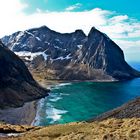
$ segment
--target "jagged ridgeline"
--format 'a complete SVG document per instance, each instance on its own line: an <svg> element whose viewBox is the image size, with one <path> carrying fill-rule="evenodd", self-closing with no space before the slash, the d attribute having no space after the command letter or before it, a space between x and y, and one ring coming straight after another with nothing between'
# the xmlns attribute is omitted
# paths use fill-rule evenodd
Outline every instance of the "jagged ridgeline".
<svg viewBox="0 0 140 140"><path fill-rule="evenodd" d="M2 44L1 40L0 43L0 108L5 108L10 106L11 107L15 107L23 105L25 102L40 98L46 96L48 91L40 87L35 81L32 77L26 66L22 60L16 55Z"/></svg>
<svg viewBox="0 0 140 140"><path fill-rule="evenodd" d="M82 30L77 30L72 33L66 33L62 34L51 30L45 26L41 27L28 30L24 31L20 31L8 36L2 37L2 41L7 47L13 51L23 59L34 74L42 75L43 78L50 79L73 80L110 80L108 81L129 79L140 76L139 72L135 70L126 63L123 52L118 45L113 42L107 35L99 31L93 27L87 37Z"/></svg>

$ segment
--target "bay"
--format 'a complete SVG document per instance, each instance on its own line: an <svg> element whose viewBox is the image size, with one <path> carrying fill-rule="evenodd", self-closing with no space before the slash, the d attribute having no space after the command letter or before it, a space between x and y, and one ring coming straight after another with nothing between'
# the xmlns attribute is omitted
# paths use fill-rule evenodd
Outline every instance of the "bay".
<svg viewBox="0 0 140 140"><path fill-rule="evenodd" d="M95 117L100 114L115 108L130 100L140 96L140 78L137 78L132 80L119 82L87 82L71 83L67 83L56 85L51 87L51 92L49 96L44 99L41 99L39 102L37 114L34 125L46 126L48 125L57 124L61 124L78 121L83 121L88 120ZM138 63L130 63L132 66L138 70L140 70L140 64Z"/></svg>

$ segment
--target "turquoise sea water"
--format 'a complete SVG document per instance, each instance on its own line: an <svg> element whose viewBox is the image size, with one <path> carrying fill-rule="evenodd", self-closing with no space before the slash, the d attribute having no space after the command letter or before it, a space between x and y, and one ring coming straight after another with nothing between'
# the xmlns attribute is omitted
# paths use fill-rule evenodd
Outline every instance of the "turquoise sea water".
<svg viewBox="0 0 140 140"><path fill-rule="evenodd" d="M114 83L108 82L88 82L72 83L68 83L62 84L52 87L52 90L49 96L44 99L39 100L38 110L34 125L39 125L44 126L52 124L61 124L70 122L87 120L119 106L128 101L136 97L140 96L140 78L139 78L128 81L118 82L112 82ZM136 63L131 63L132 66L139 70L140 70L140 65Z"/></svg>

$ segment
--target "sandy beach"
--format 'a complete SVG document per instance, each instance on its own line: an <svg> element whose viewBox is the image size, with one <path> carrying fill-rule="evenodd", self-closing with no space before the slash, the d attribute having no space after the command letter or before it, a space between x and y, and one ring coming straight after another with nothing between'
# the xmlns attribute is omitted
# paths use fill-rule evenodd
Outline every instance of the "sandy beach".
<svg viewBox="0 0 140 140"><path fill-rule="evenodd" d="M40 100L36 100L34 101L25 103L22 107L15 108L11 108L5 109L4 110L0 109L0 122L2 122L15 125L33 125L33 123L35 119L37 111L38 105L38 101ZM67 81L66 81L50 80L41 80L43 81L39 81L39 83L42 87L46 88L51 89L51 87L59 84L71 82L72 82L73 81ZM74 81L73 82L78 82L80 81Z"/></svg>
<svg viewBox="0 0 140 140"><path fill-rule="evenodd" d="M22 107L15 108L11 108L5 109L4 110L0 109L0 122L2 122L15 125L32 125L32 123L33 123L36 116L38 103L38 100L36 100L34 101L25 103ZM46 82L42 81L44 82L40 82L40 85L46 88L47 86L48 90L52 86L56 85L63 82L59 81L44 81Z"/></svg>
<svg viewBox="0 0 140 140"><path fill-rule="evenodd" d="M28 102L23 105L22 107L16 108L11 108L3 110L0 110L0 121L6 123L12 124L27 125L31 125L31 124L35 118L37 109L37 101L31 101L33 102Z"/></svg>
<svg viewBox="0 0 140 140"><path fill-rule="evenodd" d="M18 125L16 124L23 125L33 125L33 123L35 119L37 111L38 105L38 100L34 101L25 103L22 107L16 108L12 108L1 110L0 108L0 122L2 122L10 124L14 124ZM38 81L41 86L45 88L51 89L52 86L58 85L63 83L76 82L82 82L80 81L70 81L54 80L41 80L43 81Z"/></svg>

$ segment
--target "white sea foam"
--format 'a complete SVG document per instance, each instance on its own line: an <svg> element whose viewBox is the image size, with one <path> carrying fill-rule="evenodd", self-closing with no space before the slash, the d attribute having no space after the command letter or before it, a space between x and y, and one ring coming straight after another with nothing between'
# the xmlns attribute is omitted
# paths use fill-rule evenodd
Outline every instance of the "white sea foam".
<svg viewBox="0 0 140 140"><path fill-rule="evenodd" d="M45 98L40 100L38 103L37 109L37 113L35 119L32 124L32 125L36 126L40 125L42 118L42 114L41 116L42 112L44 117L43 118L46 116L46 120L49 120L49 124L53 124L54 122L58 121L62 118L63 114L65 114L69 111L58 109L53 106L54 102L58 102L56 101L63 99L63 96L67 96L70 94L62 93L53 93L49 94L49 96ZM63 86L69 85L72 83L61 83L63 84L59 84L58 87Z"/></svg>
<svg viewBox="0 0 140 140"><path fill-rule="evenodd" d="M59 96L59 94L57 93L52 93L48 96L50 97L54 97L54 98Z"/></svg>
<svg viewBox="0 0 140 140"><path fill-rule="evenodd" d="M69 94L64 93L60 93L61 96L69 96Z"/></svg>
<svg viewBox="0 0 140 140"><path fill-rule="evenodd" d="M62 86L71 85L71 83L62 83L57 86Z"/></svg>
<svg viewBox="0 0 140 140"><path fill-rule="evenodd" d="M58 89L63 86L71 85L71 83L62 83L57 85L56 85L53 87L52 85L52 89Z"/></svg>
<svg viewBox="0 0 140 140"><path fill-rule="evenodd" d="M40 116L40 108L41 110L45 102L45 98L42 98L38 103L37 107L37 111L36 116L31 125L34 126L38 126L40 122L41 117Z"/></svg>
<svg viewBox="0 0 140 140"><path fill-rule="evenodd" d="M49 107L46 111L47 116L45 117L48 119L52 119L52 123L57 121L61 119L63 113L64 114L65 114L69 111L64 110L60 110L52 107L50 109Z"/></svg>
<svg viewBox="0 0 140 140"><path fill-rule="evenodd" d="M57 101L62 99L62 97L57 97L49 99L51 102L57 102Z"/></svg>

